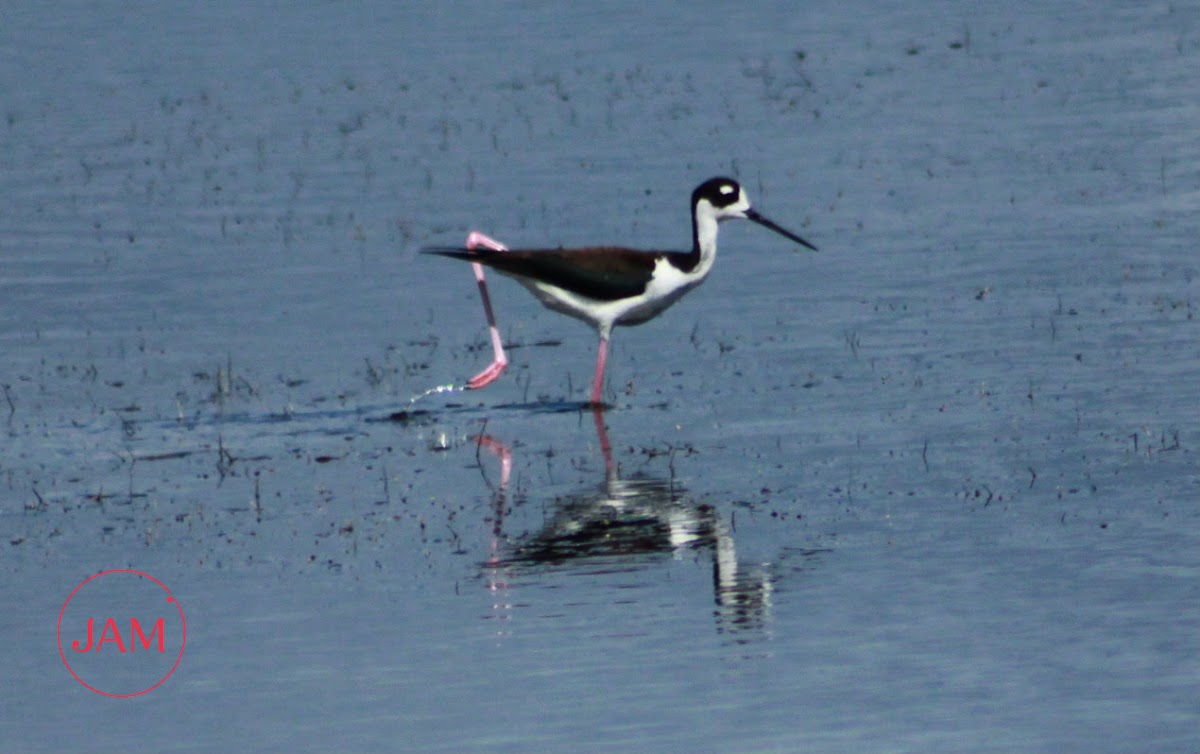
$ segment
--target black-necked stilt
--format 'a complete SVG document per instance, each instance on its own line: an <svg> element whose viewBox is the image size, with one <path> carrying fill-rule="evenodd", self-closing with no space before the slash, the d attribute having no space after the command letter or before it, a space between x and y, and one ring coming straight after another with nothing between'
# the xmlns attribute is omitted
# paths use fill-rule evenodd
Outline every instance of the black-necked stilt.
<svg viewBox="0 0 1200 754"><path fill-rule="evenodd" d="M707 278L716 257L718 224L727 219L748 219L814 251L817 247L754 211L743 188L732 179L717 176L699 185L692 194L693 243L691 251L641 251L618 247L592 247L572 249L513 250L479 232L470 232L465 248L431 247L424 252L473 262L489 326L494 353L494 362L468 382L468 389L482 388L499 377L508 364L492 309L481 264L518 280L548 308L592 324L599 336L599 347L591 397L592 403L599 406L610 335L614 325L638 325L655 317Z"/></svg>

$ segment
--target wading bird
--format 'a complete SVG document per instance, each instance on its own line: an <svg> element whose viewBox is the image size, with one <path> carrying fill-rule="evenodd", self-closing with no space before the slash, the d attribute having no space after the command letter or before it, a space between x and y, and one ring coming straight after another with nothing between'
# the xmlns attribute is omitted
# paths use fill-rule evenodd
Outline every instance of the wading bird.
<svg viewBox="0 0 1200 754"><path fill-rule="evenodd" d="M748 219L814 251L817 247L753 210L743 188L731 178L717 177L705 181L693 191L691 200L693 241L691 251L646 251L609 246L531 250L509 248L482 233L470 232L464 248L430 247L423 251L473 263L484 306L494 352L494 361L466 384L469 389L479 389L499 378L507 364L481 264L517 280L548 308L589 323L598 332L599 344L590 403L600 406L608 343L614 325L635 326L654 318L703 281L711 270L716 257L719 222L731 219Z"/></svg>

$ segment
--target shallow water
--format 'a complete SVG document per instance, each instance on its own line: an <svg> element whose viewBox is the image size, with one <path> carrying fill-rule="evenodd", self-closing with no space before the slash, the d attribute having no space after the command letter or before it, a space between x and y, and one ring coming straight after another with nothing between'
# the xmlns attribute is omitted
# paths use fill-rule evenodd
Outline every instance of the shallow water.
<svg viewBox="0 0 1200 754"><path fill-rule="evenodd" d="M834 750L1190 750L1200 745L1200 535L1195 315L1200 148L1195 139L1199 13L1181 6L941 5L908 10L839 3L731 14L725 5L502 9L462 2L426 11L370 5L293 9L218 3L182 12L118 6L14 9L0 33L0 188L0 341L4 345L0 515L6 535L0 633L12 648L0 693L0 748L7 750ZM726 224L714 276L655 322L615 333L603 430L584 408L594 337L501 278L491 289L514 365L486 391L411 397L475 373L489 354L470 271L416 251L481 229L511 244L685 244L688 191L703 177L737 175L764 213L822 247L801 255L750 224ZM66 673L53 638L62 601L83 578L106 568L139 568L168 583L188 613L189 644L178 672L155 692L124 702L92 695Z"/></svg>

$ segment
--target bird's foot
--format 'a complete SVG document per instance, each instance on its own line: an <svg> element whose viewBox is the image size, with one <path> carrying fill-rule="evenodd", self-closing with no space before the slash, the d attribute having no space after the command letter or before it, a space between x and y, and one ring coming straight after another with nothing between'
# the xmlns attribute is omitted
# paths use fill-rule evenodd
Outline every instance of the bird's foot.
<svg viewBox="0 0 1200 754"><path fill-rule="evenodd" d="M467 389L480 389L490 384L499 378L506 369L508 362L506 357L501 353L497 359L484 370L469 380L466 386Z"/></svg>

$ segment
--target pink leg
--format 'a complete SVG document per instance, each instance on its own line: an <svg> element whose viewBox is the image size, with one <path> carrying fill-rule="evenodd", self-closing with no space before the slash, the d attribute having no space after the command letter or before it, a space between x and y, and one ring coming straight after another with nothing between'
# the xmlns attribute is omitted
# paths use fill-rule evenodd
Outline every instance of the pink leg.
<svg viewBox="0 0 1200 754"><path fill-rule="evenodd" d="M593 385L591 402L593 406L598 406L602 405L601 397L607 354L608 338L601 336L599 343L597 360Z"/></svg>
<svg viewBox="0 0 1200 754"><path fill-rule="evenodd" d="M615 478L615 466L612 459L611 445L609 441L604 423L604 416L601 404L593 403L593 415L598 438L605 463L606 469L606 479L610 479Z"/></svg>
<svg viewBox="0 0 1200 754"><path fill-rule="evenodd" d="M508 361L503 348L500 334L495 319L485 279L483 266L477 262L472 264L480 291L493 348L494 360L488 367L472 378L467 384L467 389L478 389L484 387L499 378L507 366ZM507 247L495 240L477 231L472 231L468 236L466 244L467 249L474 249L480 246L497 251L508 251Z"/></svg>

